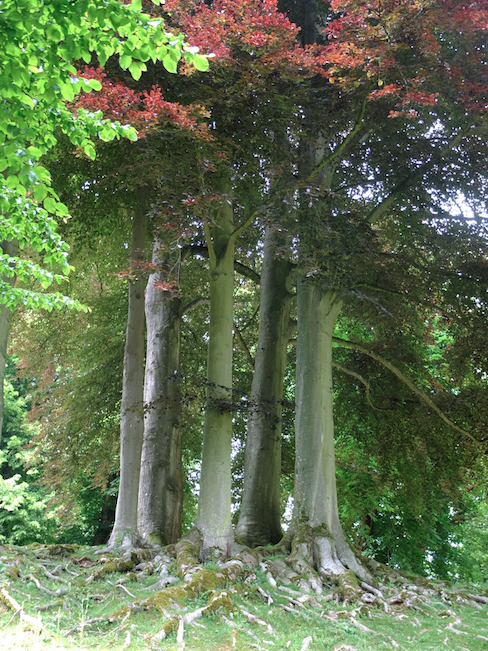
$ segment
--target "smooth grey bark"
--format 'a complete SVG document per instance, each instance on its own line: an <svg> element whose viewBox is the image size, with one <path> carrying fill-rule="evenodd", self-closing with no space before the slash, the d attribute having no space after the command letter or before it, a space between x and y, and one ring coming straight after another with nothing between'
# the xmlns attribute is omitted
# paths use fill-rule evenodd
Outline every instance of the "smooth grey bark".
<svg viewBox="0 0 488 651"><path fill-rule="evenodd" d="M137 516L140 469L144 422L143 413L144 364L145 342L144 295L145 281L135 265L135 278L129 282L129 291L128 314L124 355L120 433L120 480L114 525L107 548L129 549L140 544L140 539L137 528ZM145 207L142 202L133 215L131 245L131 261L139 262L143 260L146 240L147 221Z"/></svg>
<svg viewBox="0 0 488 651"><path fill-rule="evenodd" d="M0 442L1 440L3 423L4 409L4 384L7 350L7 345L10 320L12 312L10 308L2 304L0 307ZM3 241L0 245L3 255L16 256L18 253L19 247L17 239L9 241ZM13 287L15 283L15 277L7 276L3 276L1 281Z"/></svg>
<svg viewBox="0 0 488 651"><path fill-rule="evenodd" d="M229 193L229 187L224 185L220 207L215 216L214 225L205 227L209 253L210 277L210 320L208 354L206 404L204 428L200 490L196 526L201 532L203 539L201 555L204 559L211 549L217 547L230 555L233 541L233 532L231 520L231 452L232 430L232 378L234 246L235 236L233 220L233 208Z"/></svg>
<svg viewBox="0 0 488 651"><path fill-rule="evenodd" d="M144 432L139 489L138 524L139 532L144 540L163 546L177 541L181 535L183 496L183 483L181 453L181 413L180 356L181 299L166 291L162 291L154 285L162 278L161 270L150 275L146 290L145 307L147 334L146 359L144 389ZM153 263L160 265L163 261L161 257L161 243L156 239L153 250Z"/></svg>
<svg viewBox="0 0 488 651"><path fill-rule="evenodd" d="M313 279L301 277L297 286L298 329L296 373L296 414L295 435L296 439L295 500L292 527L299 531L300 525L304 524L320 532L315 538L315 561L318 571L323 575L336 577L344 573L346 567L365 580L370 576L358 562L345 537L339 519L337 500L335 469L332 370L332 342L334 325L341 308L341 301L334 291L326 291Z"/></svg>
<svg viewBox="0 0 488 651"><path fill-rule="evenodd" d="M287 346L290 335L290 304L293 296L289 286L292 264L288 261L276 257L276 234L268 227L265 240L263 266L261 276L260 315L258 341L255 357L255 367L251 390L244 468L244 485L240 515L236 530L236 538L240 543L252 546L278 543L282 536L280 517L281 439L281 422L284 374L286 366Z"/></svg>

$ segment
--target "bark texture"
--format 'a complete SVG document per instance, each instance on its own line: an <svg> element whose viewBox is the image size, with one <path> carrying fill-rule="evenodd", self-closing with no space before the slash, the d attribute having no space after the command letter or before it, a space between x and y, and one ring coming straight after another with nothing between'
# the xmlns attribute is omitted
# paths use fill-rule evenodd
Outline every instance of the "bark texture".
<svg viewBox="0 0 488 651"><path fill-rule="evenodd" d="M137 530L137 518L140 469L144 422L143 413L144 361L145 346L144 341L145 328L144 309L144 295L145 281L135 268L135 277L129 284L128 314L124 355L120 434L120 480L114 526L108 544L108 548L124 549L139 545L140 540ZM136 262L143 259L146 240L147 221L145 207L141 204L134 214L132 228L131 251L131 260Z"/></svg>
<svg viewBox="0 0 488 651"><path fill-rule="evenodd" d="M236 539L243 544L254 546L278 543L282 536L280 517L281 436L281 420L284 376L286 365L287 349L290 333L290 305L292 297L289 286L289 280L292 267L291 263L276 257L276 234L269 228L266 234L261 282L259 334L252 385L245 455L243 496L239 520L236 530Z"/></svg>
<svg viewBox="0 0 488 651"><path fill-rule="evenodd" d="M146 290L145 307L147 334L146 360L144 390L144 432L139 489L138 528L143 539L163 546L177 541L181 535L183 495L183 484L181 454L181 401L180 378L180 345L181 299L168 292L159 290L155 285L163 275L159 271L150 275ZM161 265L160 244L157 240L154 245L153 263Z"/></svg>
<svg viewBox="0 0 488 651"><path fill-rule="evenodd" d="M346 540L339 520L335 473L332 372L332 341L334 325L341 308L341 302L334 292L325 290L315 281L302 277L297 285L298 315L298 332L296 382L296 428L295 502L292 526L299 532L302 524L314 531L313 562L321 576L336 578L345 573L347 567L364 580L369 580L369 575L359 563Z"/></svg>
<svg viewBox="0 0 488 651"><path fill-rule="evenodd" d="M232 430L232 388L233 318L233 288L234 266L233 210L228 187L224 187L220 207L215 217L215 226L207 230L210 271L210 319L207 376L207 384L200 491L196 526L203 536L202 553L203 558L215 546L229 554L233 540L233 533L231 519L231 452Z"/></svg>
<svg viewBox="0 0 488 651"><path fill-rule="evenodd" d="M10 318L12 313L10 308L4 305L0 305L0 442L2 433L4 409L4 384L7 350L7 346ZM0 245L3 255L16 256L19 249L17 240L3 241ZM15 277L3 276L1 281L8 284L12 287L15 283Z"/></svg>

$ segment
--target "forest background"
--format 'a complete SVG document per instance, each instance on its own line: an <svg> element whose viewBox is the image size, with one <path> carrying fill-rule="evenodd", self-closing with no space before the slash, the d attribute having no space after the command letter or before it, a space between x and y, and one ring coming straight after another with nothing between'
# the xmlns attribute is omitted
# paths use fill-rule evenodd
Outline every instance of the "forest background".
<svg viewBox="0 0 488 651"><path fill-rule="evenodd" d="M10 334L2 440L1 533L3 543L57 542L122 543L128 524L113 525L120 482L119 435L130 417L149 428L152 415L169 422L178 478L169 481L173 515L160 525L159 542L173 542L200 520L207 528L215 514L196 512L202 465L202 430L233 428L222 454L232 459L231 490L219 503L246 542L276 543L283 524L290 525L296 468L295 399L311 414L322 397L297 395L297 337L306 316L296 306L297 285L319 287L320 295L311 297L317 311L324 296L343 305L334 328L334 419L338 510L349 545L373 559L416 573L478 581L487 580L486 409L486 7L444 2L440 8L412 1L366 6L359 3L225 3L167 2L160 10L166 22L204 53L213 54L208 71L196 71L176 57L162 65L149 55L73 56L83 79L99 92L61 97L68 111L96 111L120 125L97 140L98 122L85 142L73 142L55 126L56 147L44 152L33 186L41 179L55 194L23 186L8 163L9 190L56 210L56 231L71 247L69 280L59 277L61 294L51 299L42 287L48 263L61 263L26 238L21 259L2 245L7 264L18 276ZM136 326L148 351L156 328L173 329L171 350L182 350L170 372L159 360L159 384L148 399L149 356L146 361L146 394L121 406L122 377L127 375L127 316L131 309L141 317L145 285L147 311L160 315L144 341L144 325ZM279 483L264 511L275 526L258 541L248 540L263 523L244 523L252 509L243 510L247 440L251 426L268 440L281 441L262 461ZM231 306L232 381L212 380L208 347L228 334L212 336L208 304L222 291L214 286L221 252L231 251L225 238L232 240L230 299L217 313ZM276 388L265 373L259 390L252 384L271 363L259 357L265 273L276 276L270 293L279 304L269 319L282 326ZM75 310L32 311L33 304L67 303ZM113 139L129 125L140 131L137 142ZM145 219L147 232L134 228Z"/></svg>

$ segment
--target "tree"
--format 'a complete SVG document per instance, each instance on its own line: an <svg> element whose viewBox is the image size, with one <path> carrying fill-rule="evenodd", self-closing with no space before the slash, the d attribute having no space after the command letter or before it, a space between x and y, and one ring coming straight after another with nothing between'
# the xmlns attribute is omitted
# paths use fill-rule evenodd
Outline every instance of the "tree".
<svg viewBox="0 0 488 651"><path fill-rule="evenodd" d="M281 511L281 439L283 390L288 343L295 326L290 317L290 308L293 295L291 289L294 266L289 260L280 258L277 253L279 235L272 226L267 229L265 238L261 282L259 333L254 364L253 382L251 390L246 443L244 473L244 486L239 519L236 529L236 540L251 546L274 544L281 540L282 534L280 519Z"/></svg>

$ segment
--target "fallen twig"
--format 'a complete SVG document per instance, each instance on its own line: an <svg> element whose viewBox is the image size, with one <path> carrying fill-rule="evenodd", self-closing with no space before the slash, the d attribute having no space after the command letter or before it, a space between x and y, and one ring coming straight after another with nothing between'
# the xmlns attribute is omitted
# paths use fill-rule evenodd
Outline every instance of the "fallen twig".
<svg viewBox="0 0 488 651"><path fill-rule="evenodd" d="M29 615L25 613L22 606L12 597L3 585L0 589L0 601L9 609L14 611L14 615L19 614L22 623L32 628L35 632L39 632L45 628L42 622L39 618Z"/></svg>
<svg viewBox="0 0 488 651"><path fill-rule="evenodd" d="M127 631L126 638L123 645L120 650L121 651L123 651L129 647L131 643L131 635L130 631Z"/></svg>
<svg viewBox="0 0 488 651"><path fill-rule="evenodd" d="M63 569L61 565L59 565L54 569L52 573L43 565L41 565L45 575L48 579L59 581L65 584L69 585L69 581L61 577L55 575L55 573L59 568Z"/></svg>
<svg viewBox="0 0 488 651"><path fill-rule="evenodd" d="M137 597L130 592L123 584L118 583L117 585L116 583L116 587L118 587L124 590L128 595L134 599L137 599Z"/></svg>
<svg viewBox="0 0 488 651"><path fill-rule="evenodd" d="M391 636L373 630L369 628L357 621L354 617L350 617L349 619L354 626L360 630L364 632L370 633L386 637L395 648L400 648L400 646Z"/></svg>

